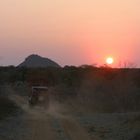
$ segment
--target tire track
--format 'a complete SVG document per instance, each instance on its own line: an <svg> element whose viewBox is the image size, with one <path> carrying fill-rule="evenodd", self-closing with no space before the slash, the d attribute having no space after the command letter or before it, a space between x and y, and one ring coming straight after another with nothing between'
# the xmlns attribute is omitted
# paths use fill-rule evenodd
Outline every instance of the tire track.
<svg viewBox="0 0 140 140"><path fill-rule="evenodd" d="M84 128L80 126L80 124L75 121L76 120L69 118L71 119L61 119L61 124L64 130L68 137L70 137L71 140L91 140L89 135L88 134L84 129Z"/></svg>
<svg viewBox="0 0 140 140"><path fill-rule="evenodd" d="M56 136L58 136L57 133L52 126L50 118L45 119L47 120L42 119L44 120L36 119L28 119L27 122L28 129L30 130L30 138L28 139L33 140L56 140L60 139Z"/></svg>

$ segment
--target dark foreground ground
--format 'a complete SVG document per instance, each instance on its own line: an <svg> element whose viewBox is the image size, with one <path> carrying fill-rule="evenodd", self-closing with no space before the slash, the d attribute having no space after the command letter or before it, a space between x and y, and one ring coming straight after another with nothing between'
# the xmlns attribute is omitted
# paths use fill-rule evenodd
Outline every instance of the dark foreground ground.
<svg viewBox="0 0 140 140"><path fill-rule="evenodd" d="M22 112L15 115L10 116L7 118L0 121L0 140L140 140L140 112L118 113L89 113L79 112L79 110L73 108L71 109L67 105L61 104L57 102L51 101L48 108L40 107L36 107L32 108L28 106L27 97L23 97L15 95L10 97L22 110Z"/></svg>

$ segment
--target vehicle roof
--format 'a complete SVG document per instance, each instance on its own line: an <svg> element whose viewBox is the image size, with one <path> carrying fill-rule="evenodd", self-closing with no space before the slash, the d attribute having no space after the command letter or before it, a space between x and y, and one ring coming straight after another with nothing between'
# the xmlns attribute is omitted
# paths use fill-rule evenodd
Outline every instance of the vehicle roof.
<svg viewBox="0 0 140 140"><path fill-rule="evenodd" d="M35 89L43 89L47 90L49 88L45 86L32 86L32 90Z"/></svg>

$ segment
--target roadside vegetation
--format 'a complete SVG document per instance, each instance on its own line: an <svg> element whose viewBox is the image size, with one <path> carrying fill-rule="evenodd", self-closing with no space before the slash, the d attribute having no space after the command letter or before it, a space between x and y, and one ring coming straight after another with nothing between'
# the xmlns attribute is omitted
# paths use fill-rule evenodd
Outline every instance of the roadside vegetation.
<svg viewBox="0 0 140 140"><path fill-rule="evenodd" d="M128 68L115 69L106 67L99 68L92 66L85 65L80 67L70 66L66 66L63 68L36 68L32 69L22 68L12 67L14 66L6 67L0 67L0 85L8 84L16 90L17 90L19 95L28 95L28 90L31 85L45 85L49 86L51 96L60 102L64 102L72 105L76 108L80 107L82 109L97 112L135 112L140 111L140 69Z"/></svg>
<svg viewBox="0 0 140 140"><path fill-rule="evenodd" d="M1 120L6 118L17 114L18 110L18 108L15 103L12 102L12 101L5 97L0 97L0 122Z"/></svg>

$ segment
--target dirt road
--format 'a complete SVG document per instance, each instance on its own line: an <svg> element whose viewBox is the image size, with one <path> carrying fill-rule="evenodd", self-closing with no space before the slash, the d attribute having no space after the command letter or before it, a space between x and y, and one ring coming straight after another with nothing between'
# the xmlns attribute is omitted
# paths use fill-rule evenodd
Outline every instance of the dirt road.
<svg viewBox="0 0 140 140"><path fill-rule="evenodd" d="M59 104L54 103L50 104L50 105L49 109L45 110L45 109L40 107L30 108L27 103L25 99L21 97L17 96L13 96L11 99L15 101L24 111L26 115L25 116L26 127L28 128L29 133L28 140L90 140L90 138L88 134L84 128L72 117L68 115L65 115L61 114L61 109L59 106Z"/></svg>
<svg viewBox="0 0 140 140"><path fill-rule="evenodd" d="M43 120L39 119L27 119L27 124L28 128L31 132L30 140L90 140L89 136L88 135L82 127L75 121L67 119L62 119L57 118L57 119L51 117L47 117L47 118Z"/></svg>
<svg viewBox="0 0 140 140"><path fill-rule="evenodd" d="M16 96L9 97L23 110L25 110L18 114L20 115L12 116L0 122L0 140L129 140L140 139L140 116L140 112L117 113L104 113L82 114L76 109L70 108L67 106L54 101L50 103L48 108L36 106L37 107L29 107L28 102L28 98L15 95Z"/></svg>

